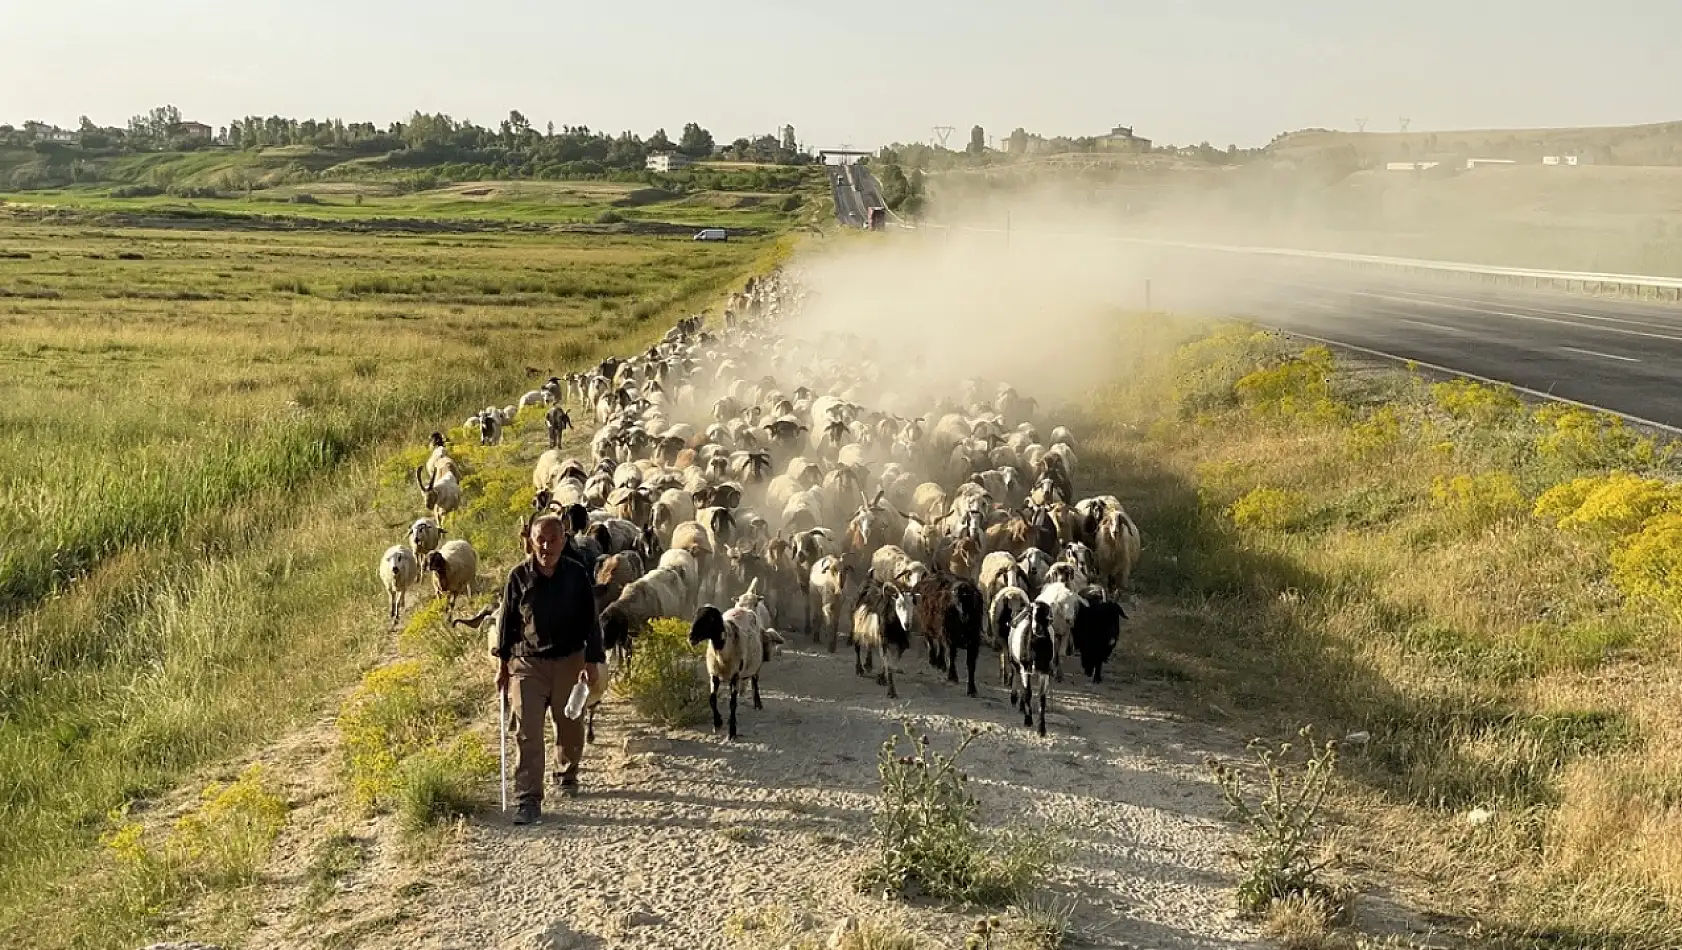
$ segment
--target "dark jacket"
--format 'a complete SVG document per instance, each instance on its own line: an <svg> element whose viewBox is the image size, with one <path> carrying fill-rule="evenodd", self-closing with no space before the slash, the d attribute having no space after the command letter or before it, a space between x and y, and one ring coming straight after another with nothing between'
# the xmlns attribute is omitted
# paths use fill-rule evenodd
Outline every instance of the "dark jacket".
<svg viewBox="0 0 1682 950"><path fill-rule="evenodd" d="M552 576L544 577L533 559L529 558L511 570L504 590L497 656L503 659L514 657L565 657L584 650L586 663L602 663L606 658L594 599L592 578L583 566L572 558L562 556Z"/></svg>

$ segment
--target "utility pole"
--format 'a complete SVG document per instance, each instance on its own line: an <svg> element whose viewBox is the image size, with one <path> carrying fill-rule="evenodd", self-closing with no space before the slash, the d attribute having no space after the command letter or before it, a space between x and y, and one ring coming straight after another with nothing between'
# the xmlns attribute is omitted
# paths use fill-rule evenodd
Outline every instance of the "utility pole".
<svg viewBox="0 0 1682 950"><path fill-rule="evenodd" d="M1405 133L1408 131L1411 119L1407 117L1401 117L1399 120L1399 128L1401 132Z"/></svg>
<svg viewBox="0 0 1682 950"><path fill-rule="evenodd" d="M1364 118L1357 118L1356 121L1358 132L1364 133L1368 120Z"/></svg>

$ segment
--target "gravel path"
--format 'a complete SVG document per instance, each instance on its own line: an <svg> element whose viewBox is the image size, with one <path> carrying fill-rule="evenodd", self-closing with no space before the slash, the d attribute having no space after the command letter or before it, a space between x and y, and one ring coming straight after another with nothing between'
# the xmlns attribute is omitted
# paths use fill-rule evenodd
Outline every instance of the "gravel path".
<svg viewBox="0 0 1682 950"><path fill-rule="evenodd" d="M313 946L390 948L729 948L777 945L742 934L743 924L780 907L797 926L822 934L846 916L899 922L925 934L932 946L956 946L984 912L909 906L857 894L850 880L867 855L877 750L905 714L946 749L971 725L997 727L964 754L987 823L999 826L1054 820L1075 828L1072 852L1047 885L1047 898L1076 901L1070 946L1170 949L1264 946L1231 912L1231 828L1219 821L1222 802L1200 763L1211 752L1229 756L1240 748L1234 740L1140 704L1141 686L1125 676L1126 645L1106 683L1068 682L1053 692L1048 737L1042 740L1020 725L986 660L978 671L983 696L971 700L909 653L897 703L871 679L854 676L848 651L829 656L797 638L765 671L763 712L741 704L741 738L733 745L700 730L664 731L637 723L628 707L612 700L598 719L598 743L586 751L583 795L574 800L549 799L542 824L517 828L495 809L459 827L420 859L402 854L389 818L369 822L357 834L369 843L365 862L324 906L307 912L299 906L301 872L281 884L246 945L255 948ZM1149 623L1149 609L1140 609L1133 623Z"/></svg>

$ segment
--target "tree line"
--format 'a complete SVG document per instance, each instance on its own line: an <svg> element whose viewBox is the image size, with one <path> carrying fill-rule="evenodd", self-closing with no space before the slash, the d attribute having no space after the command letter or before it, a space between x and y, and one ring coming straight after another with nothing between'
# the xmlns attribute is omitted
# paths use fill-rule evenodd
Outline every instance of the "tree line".
<svg viewBox="0 0 1682 950"><path fill-rule="evenodd" d="M32 119L19 128L0 124L0 144L16 147L73 145L86 150L183 151L214 147L244 149L305 146L371 155L392 154L396 165L421 165L447 161L516 166L539 166L583 162L616 169L642 169L649 154L671 151L696 159L714 158L775 164L802 164L814 160L799 151L791 125L777 134L738 138L721 147L708 129L695 122L686 123L674 142L663 127L645 138L627 130L615 134L579 126L556 127L552 121L539 130L517 109L493 127L439 113L414 112L406 119L380 127L373 123L326 119L250 116L235 119L207 135L196 123L185 122L179 109L167 104L131 118L125 127L99 127L84 116L72 134Z"/></svg>

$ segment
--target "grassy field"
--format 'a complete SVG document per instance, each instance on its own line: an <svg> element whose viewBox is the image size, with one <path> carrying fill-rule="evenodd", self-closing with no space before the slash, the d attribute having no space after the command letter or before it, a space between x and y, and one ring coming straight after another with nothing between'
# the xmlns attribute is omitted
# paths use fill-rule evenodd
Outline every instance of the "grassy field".
<svg viewBox="0 0 1682 950"><path fill-rule="evenodd" d="M1133 320L1127 327L1131 363L1087 407L1083 479L1116 485L1145 532L1145 559L1136 578L1148 598L1119 666L1174 685L1196 714L1282 738L1309 722L1330 738L1367 730L1369 743L1345 747L1336 809L1343 874L1484 947L1662 948L1682 942L1682 718L1676 714L1676 632L1682 613L1682 488L1669 450L1588 411L1528 406L1504 391L1348 363L1242 326L1222 329Z"/></svg>
<svg viewBox="0 0 1682 950"><path fill-rule="evenodd" d="M702 244L678 238L486 232L446 236L45 225L0 214L0 359L6 366L0 442L14 459L0 479L0 932L32 945L46 907L74 908L73 882L91 863L113 807L176 787L195 771L295 727L390 645L373 566L416 513L389 460L488 403L504 404L545 377L656 337L672 317L706 308L742 277L786 252L783 237Z"/></svg>

